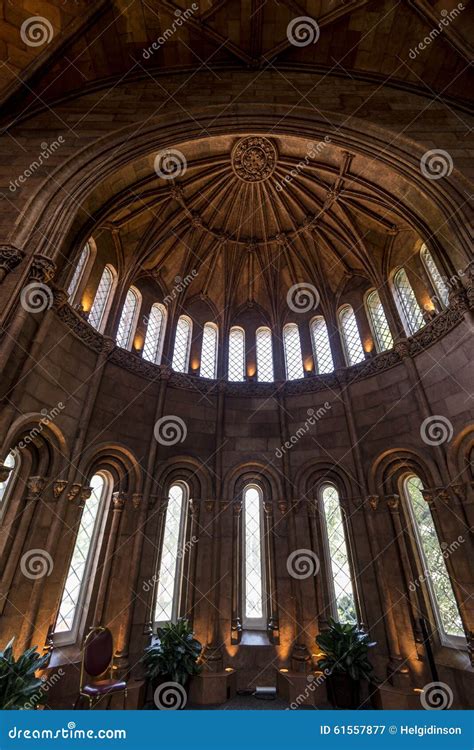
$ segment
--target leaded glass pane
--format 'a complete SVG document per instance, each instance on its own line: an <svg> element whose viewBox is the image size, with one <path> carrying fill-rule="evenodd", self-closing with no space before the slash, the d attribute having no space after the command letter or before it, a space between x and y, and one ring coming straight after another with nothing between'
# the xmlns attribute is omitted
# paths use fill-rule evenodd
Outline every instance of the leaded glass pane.
<svg viewBox="0 0 474 750"><path fill-rule="evenodd" d="M262 327L256 330L256 345L257 367L257 376L259 381L263 381L270 382L274 380L273 360L272 341L272 335L270 329L266 327Z"/></svg>
<svg viewBox="0 0 474 750"><path fill-rule="evenodd" d="M228 379L231 381L243 381L245 373L245 335L243 329L236 327L231 327L229 334L228 372Z"/></svg>
<svg viewBox="0 0 474 750"><path fill-rule="evenodd" d="M188 368L188 361L191 332L191 320L185 316L181 316L178 320L176 330L174 350L172 364L173 369L178 372L187 372Z"/></svg>
<svg viewBox="0 0 474 750"><path fill-rule="evenodd" d="M440 546L429 505L422 496L423 485L419 477L413 476L406 481L406 488L418 538L423 565L423 576L427 577L432 592L433 604L437 612L444 634L456 636L464 636L464 630L448 572L442 550Z"/></svg>
<svg viewBox="0 0 474 750"><path fill-rule="evenodd" d="M130 288L127 293L123 307L117 331L116 340L118 346L129 349L134 331L134 325L139 302L138 294L134 289Z"/></svg>
<svg viewBox="0 0 474 750"><path fill-rule="evenodd" d="M217 327L211 323L206 323L203 330L203 334L201 356L200 373L201 377L214 379L216 376L217 354Z"/></svg>
<svg viewBox="0 0 474 750"><path fill-rule="evenodd" d="M379 352L384 351L393 347L393 339L378 292L374 289L367 297L367 308L376 342L376 347Z"/></svg>
<svg viewBox="0 0 474 750"><path fill-rule="evenodd" d="M287 379L291 380L296 379L303 378L304 376L299 332L298 325L291 323L284 326L283 331L283 338Z"/></svg>
<svg viewBox="0 0 474 750"><path fill-rule="evenodd" d="M5 481L0 482L0 509L3 502L6 492L14 474L15 463L15 459L13 453L9 453L3 462L4 466L5 466L11 469Z"/></svg>
<svg viewBox="0 0 474 750"><path fill-rule="evenodd" d="M164 334L165 324L165 315L163 307L155 302L152 307L149 315L146 334L143 351L143 358L156 364L160 364L162 347L162 339Z"/></svg>
<svg viewBox="0 0 474 750"><path fill-rule="evenodd" d="M56 633L72 631L78 611L82 588L87 583L86 572L89 567L94 552L92 542L95 534L101 502L105 493L105 479L100 475L94 475L91 481L92 493L90 498L86 501L82 514L78 532L62 595L55 631Z"/></svg>
<svg viewBox="0 0 474 750"><path fill-rule="evenodd" d="M104 316L109 298L111 293L113 282L113 273L107 265L103 271L96 293L89 315L88 321L92 326L98 330L102 329L104 320Z"/></svg>
<svg viewBox="0 0 474 750"><path fill-rule="evenodd" d="M351 366L364 360L365 357L354 312L351 306L348 305L341 309L339 315L347 361L347 365Z"/></svg>
<svg viewBox="0 0 474 750"><path fill-rule="evenodd" d="M318 375L332 372L334 368L330 343L326 323L323 317L317 317L312 320L310 327L311 331L315 364L315 371Z"/></svg>
<svg viewBox="0 0 474 750"><path fill-rule="evenodd" d="M357 617L348 552L343 521L338 492L334 486L328 485L323 489L322 496L326 527L335 601L335 607L338 621L345 623L357 623Z"/></svg>
<svg viewBox="0 0 474 750"><path fill-rule="evenodd" d="M402 267L396 274L394 278L394 284L405 319L408 331L408 333L413 334L417 332L424 324L423 316L412 287L405 271Z"/></svg>
<svg viewBox="0 0 474 750"><path fill-rule="evenodd" d="M86 264L89 257L90 252L90 248L87 242L82 251L70 282L68 288L67 292L69 300L71 300L77 290Z"/></svg>
<svg viewBox="0 0 474 750"><path fill-rule="evenodd" d="M421 256L430 278L438 299L442 307L447 307L449 302L449 288L445 281L442 277L432 256L427 247L424 245L421 251Z"/></svg>
<svg viewBox="0 0 474 750"><path fill-rule="evenodd" d="M243 522L244 526L244 622L253 619L262 619L264 614L263 605L263 585L261 511L261 497L259 491L253 487L247 487L244 492Z"/></svg>
<svg viewBox="0 0 474 750"><path fill-rule="evenodd" d="M155 609L155 622L169 622L176 619L177 598L177 580L179 559L179 553L183 520L184 492L182 486L177 484L170 487L163 538L163 543L158 578L157 598Z"/></svg>

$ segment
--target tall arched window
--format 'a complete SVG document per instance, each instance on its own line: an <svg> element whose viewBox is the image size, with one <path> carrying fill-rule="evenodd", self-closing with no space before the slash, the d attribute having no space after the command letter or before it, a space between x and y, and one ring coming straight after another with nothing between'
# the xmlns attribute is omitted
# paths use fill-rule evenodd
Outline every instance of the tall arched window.
<svg viewBox="0 0 474 750"><path fill-rule="evenodd" d="M91 309L88 317L88 321L93 327L101 332L104 330L116 282L116 272L112 265L107 265L104 269L99 283Z"/></svg>
<svg viewBox="0 0 474 750"><path fill-rule="evenodd" d="M166 311L164 306L158 303L154 303L151 308L148 321L143 351L143 358L156 364L160 364L161 360L166 322Z"/></svg>
<svg viewBox="0 0 474 750"><path fill-rule="evenodd" d="M405 322L406 332L411 335L417 332L424 324L422 313L414 292L404 268L400 268L393 278L393 282L396 293L396 299Z"/></svg>
<svg viewBox="0 0 474 750"><path fill-rule="evenodd" d="M313 318L310 324L310 329L312 341L315 364L315 372L319 374L331 373L334 369L332 354L326 323L324 317L318 316Z"/></svg>
<svg viewBox="0 0 474 750"><path fill-rule="evenodd" d="M299 330L297 324L293 323L289 323L284 326L283 331L283 341L285 358L286 376L288 380L298 379L304 377L301 349Z"/></svg>
<svg viewBox="0 0 474 750"><path fill-rule="evenodd" d="M243 329L234 325L230 330L229 335L228 366L228 379L231 381L243 381L245 378L245 333Z"/></svg>
<svg viewBox="0 0 474 750"><path fill-rule="evenodd" d="M346 360L348 367L361 362L365 357L364 352L357 323L353 309L350 305L344 305L339 312L339 317Z"/></svg>
<svg viewBox="0 0 474 750"><path fill-rule="evenodd" d="M117 345L126 349L131 349L132 343L140 308L141 300L141 293L134 287L130 287L127 293L121 314L116 336Z"/></svg>
<svg viewBox="0 0 474 750"><path fill-rule="evenodd" d="M192 327L192 323L189 317L183 315L179 317L176 329L175 340L172 364L172 368L178 372L187 372L188 368L189 354L191 342Z"/></svg>
<svg viewBox="0 0 474 750"><path fill-rule="evenodd" d="M366 307L369 320L374 337L377 351L381 352L393 347L393 339L378 291L374 289L367 294L366 299Z"/></svg>
<svg viewBox="0 0 474 750"><path fill-rule="evenodd" d="M100 550L100 542L103 531L104 523L112 486L109 476L104 473L97 473L92 478L90 484L92 491L90 498L86 500L81 519L61 598L55 629L55 642L63 645L76 642L83 626L87 608L86 604L92 588Z"/></svg>
<svg viewBox="0 0 474 750"><path fill-rule="evenodd" d="M186 527L186 510L188 499L188 491L186 485L179 483L174 483L169 490L158 575L158 582L154 618L155 624L161 624L167 622L175 622L179 616L179 608L182 573L183 551Z"/></svg>
<svg viewBox="0 0 474 750"><path fill-rule="evenodd" d="M348 545L344 526L343 513L340 505L339 494L335 486L327 483L322 489L321 496L327 540L327 548L331 571L330 587L332 591L332 605L333 615L340 623L353 623L358 622L355 599L355 593L352 579Z"/></svg>
<svg viewBox="0 0 474 750"><path fill-rule="evenodd" d="M88 241L83 248L68 287L67 292L68 298L71 302L77 291L88 260L90 256L90 246Z"/></svg>
<svg viewBox="0 0 474 750"><path fill-rule="evenodd" d="M423 485L419 477L412 475L404 481L404 490L421 559L423 579L426 581L433 609L441 635L446 641L450 637L464 637L464 630L445 560L437 535L429 505L425 500L422 493Z"/></svg>
<svg viewBox="0 0 474 750"><path fill-rule="evenodd" d="M256 346L257 368L257 375L258 381L270 382L274 380L273 358L272 337L271 330L267 327L259 327L256 332Z"/></svg>
<svg viewBox="0 0 474 750"><path fill-rule="evenodd" d="M245 629L266 629L264 556L263 543L263 498L261 488L255 485L247 485L243 492L243 522L242 526L243 536L242 540L243 556L243 593L242 624Z"/></svg>
<svg viewBox="0 0 474 750"><path fill-rule="evenodd" d="M217 369L217 359L218 331L217 326L213 323L209 322L204 325L201 354L200 373L201 377L214 379L216 377Z"/></svg>
<svg viewBox="0 0 474 750"><path fill-rule="evenodd" d="M18 460L13 452L10 452L4 460L3 465L7 469L9 469L8 473L5 479L0 482L0 521L3 517L7 506L9 496L14 482L14 478L18 469Z"/></svg>
<svg viewBox="0 0 474 750"><path fill-rule="evenodd" d="M449 287L442 277L432 256L426 245L423 245L420 251L420 255L426 271L428 275L441 307L447 307L449 302Z"/></svg>

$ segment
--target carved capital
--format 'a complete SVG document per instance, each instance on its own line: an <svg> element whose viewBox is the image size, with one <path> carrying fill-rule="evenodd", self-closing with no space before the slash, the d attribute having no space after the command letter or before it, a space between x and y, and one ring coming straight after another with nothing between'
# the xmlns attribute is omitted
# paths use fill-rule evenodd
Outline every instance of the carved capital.
<svg viewBox="0 0 474 750"><path fill-rule="evenodd" d="M61 496L65 489L67 485L67 481L65 480L55 480L53 483L53 496L56 500L57 499Z"/></svg>
<svg viewBox="0 0 474 750"><path fill-rule="evenodd" d="M208 500L204 500L204 505L205 509L208 513L212 513L212 512L214 508L214 500L212 499L206 499Z"/></svg>
<svg viewBox="0 0 474 750"><path fill-rule="evenodd" d="M400 338L394 343L394 348L399 357L402 359L410 357L410 342L405 338Z"/></svg>
<svg viewBox="0 0 474 750"><path fill-rule="evenodd" d="M387 495L386 497L386 501L389 508L391 512L398 512L399 510L400 497L396 494L392 494L394 495Z"/></svg>
<svg viewBox="0 0 474 750"><path fill-rule="evenodd" d="M233 514L235 517L239 517L242 511L242 500L238 500L233 503Z"/></svg>
<svg viewBox="0 0 474 750"><path fill-rule="evenodd" d="M366 498L370 506L373 511L376 511L379 505L380 499L381 498L377 495L370 495Z"/></svg>
<svg viewBox="0 0 474 750"><path fill-rule="evenodd" d="M116 347L116 342L112 338L105 336L104 335L102 342L102 351L107 357Z"/></svg>
<svg viewBox="0 0 474 750"><path fill-rule="evenodd" d="M30 476L27 481L28 500L37 500L41 495L45 487L46 481L44 477L40 476Z"/></svg>
<svg viewBox="0 0 474 750"><path fill-rule="evenodd" d="M86 501L91 497L92 491L92 487L84 485L81 489L81 500L85 502Z"/></svg>
<svg viewBox="0 0 474 750"><path fill-rule="evenodd" d="M0 245L0 282L12 271L20 264L24 257L25 253L12 245Z"/></svg>
<svg viewBox="0 0 474 750"><path fill-rule="evenodd" d="M143 499L143 494L141 493L133 493L132 496L132 505L134 509L138 509L142 503Z"/></svg>
<svg viewBox="0 0 474 750"><path fill-rule="evenodd" d="M459 484L454 484L451 486L453 491L457 498L461 500L465 500L467 495L467 490L466 485L462 483L457 483Z"/></svg>
<svg viewBox="0 0 474 750"><path fill-rule="evenodd" d="M34 255L29 271L29 281L47 283L53 279L56 271L56 264L48 257L40 255Z"/></svg>
<svg viewBox="0 0 474 750"><path fill-rule="evenodd" d="M72 483L67 494L67 497L69 501L73 502L78 498L80 494L82 489L81 484L77 483Z"/></svg>
<svg viewBox="0 0 474 750"><path fill-rule="evenodd" d="M286 514L288 510L288 504L286 500L282 498L277 501L277 503L279 510L282 515Z"/></svg>
<svg viewBox="0 0 474 750"><path fill-rule="evenodd" d="M124 492L119 491L112 493L112 500L113 510L121 512L125 505L126 500L126 496Z"/></svg>

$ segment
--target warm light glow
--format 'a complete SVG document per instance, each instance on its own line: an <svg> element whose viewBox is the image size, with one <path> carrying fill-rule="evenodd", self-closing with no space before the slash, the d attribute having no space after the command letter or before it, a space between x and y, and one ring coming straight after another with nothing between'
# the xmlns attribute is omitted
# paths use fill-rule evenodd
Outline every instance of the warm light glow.
<svg viewBox="0 0 474 750"><path fill-rule="evenodd" d="M82 298L81 303L82 307L85 312L89 312L92 306L92 303L93 299L91 295L85 294L84 294Z"/></svg>
<svg viewBox="0 0 474 750"><path fill-rule="evenodd" d="M200 365L200 360L195 357L193 357L191 361L191 370L196 371L199 369Z"/></svg>
<svg viewBox="0 0 474 750"><path fill-rule="evenodd" d="M256 366L253 364L251 364L247 366L247 375L249 378L253 378L256 374Z"/></svg>
<svg viewBox="0 0 474 750"><path fill-rule="evenodd" d="M141 351L143 347L144 343L144 338L142 334L137 334L136 336L135 334L133 345L135 350L137 351Z"/></svg>
<svg viewBox="0 0 474 750"><path fill-rule="evenodd" d="M429 312L435 311L435 306L431 298L427 296L424 296L422 300L422 305L424 309L425 310Z"/></svg>
<svg viewBox="0 0 474 750"><path fill-rule="evenodd" d="M226 667L225 670L225 672L229 673L234 672L234 669L231 667Z"/></svg>
<svg viewBox="0 0 474 750"><path fill-rule="evenodd" d="M414 687L413 692L418 693L423 693L423 689L415 688Z"/></svg>
<svg viewBox="0 0 474 750"><path fill-rule="evenodd" d="M363 346L365 352L368 353L372 352L374 348L374 343L372 339L367 337L364 341Z"/></svg>
<svg viewBox="0 0 474 750"><path fill-rule="evenodd" d="M280 673L287 673L290 671L286 668L280 668Z"/></svg>
<svg viewBox="0 0 474 750"><path fill-rule="evenodd" d="M312 372L314 367L314 365L312 357L307 357L304 361L304 368L305 372Z"/></svg>

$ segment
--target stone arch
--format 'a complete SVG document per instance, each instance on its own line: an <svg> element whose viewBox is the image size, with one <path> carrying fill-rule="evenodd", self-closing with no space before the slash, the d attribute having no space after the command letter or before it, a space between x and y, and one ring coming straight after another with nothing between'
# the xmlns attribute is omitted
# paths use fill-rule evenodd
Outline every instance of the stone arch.
<svg viewBox="0 0 474 750"><path fill-rule="evenodd" d="M114 489L132 494L137 494L141 492L143 479L142 470L133 452L123 445L110 443L89 446L82 456L79 466L79 474L87 480L100 470L108 471L112 478Z"/></svg>
<svg viewBox="0 0 474 750"><path fill-rule="evenodd" d="M439 486L442 482L441 476L434 462L425 456L421 456L412 449L396 448L384 452L378 456L373 463L369 475L369 490L371 494L391 495L399 493L399 481L406 474L413 473L420 477L425 487Z"/></svg>

